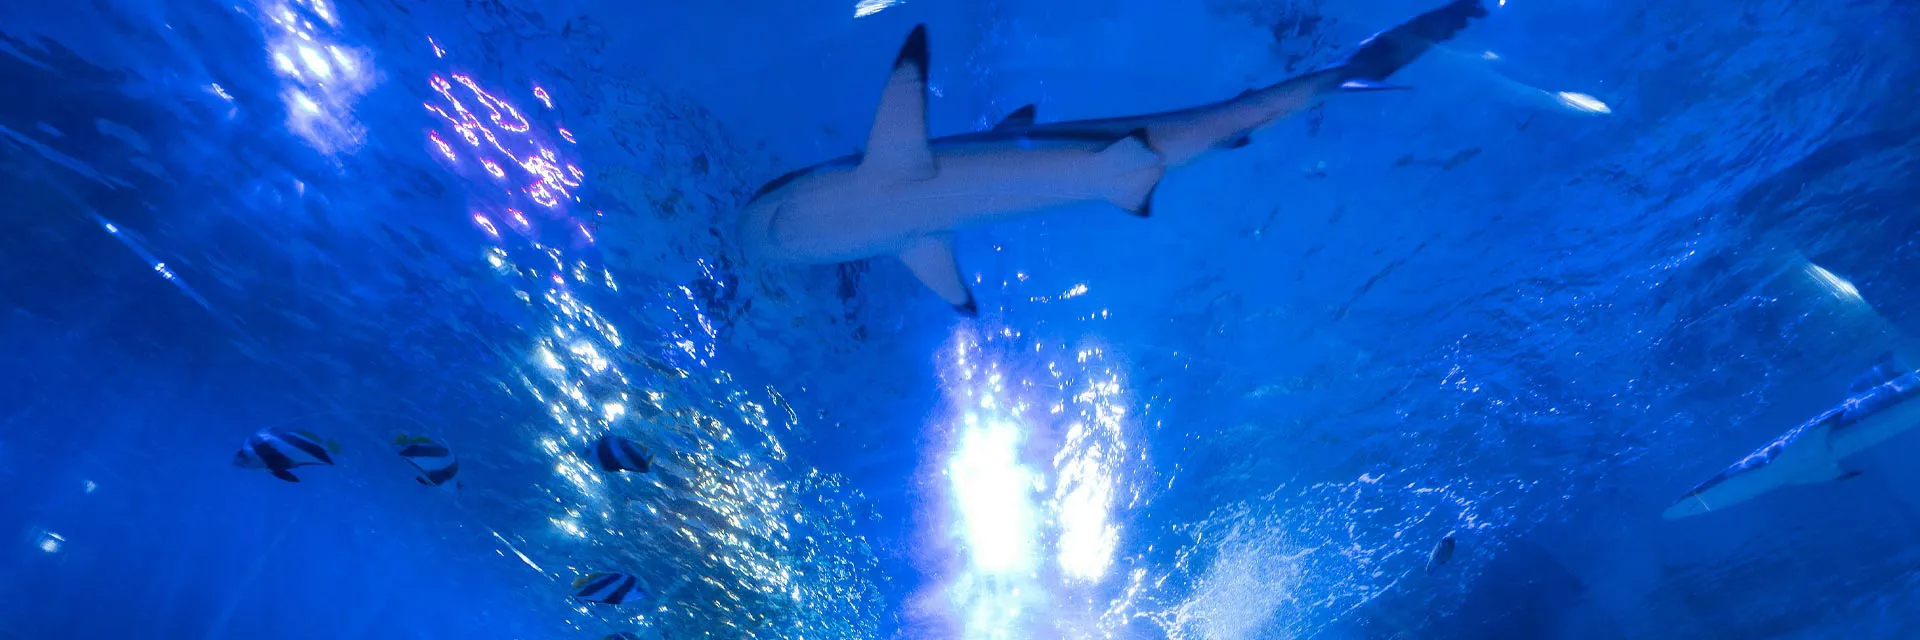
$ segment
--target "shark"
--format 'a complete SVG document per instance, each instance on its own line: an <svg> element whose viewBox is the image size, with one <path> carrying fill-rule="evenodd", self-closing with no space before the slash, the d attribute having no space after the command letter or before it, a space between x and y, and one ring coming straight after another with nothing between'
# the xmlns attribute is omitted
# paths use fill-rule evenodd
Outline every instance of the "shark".
<svg viewBox="0 0 1920 640"><path fill-rule="evenodd" d="M1663 519L1674 520L1724 509L1789 486L1815 484L1857 477L1861 472L1843 467L1844 459L1920 426L1920 370L1901 369L1889 357L1855 380L1846 399L1838 405L1793 428L1687 492L1663 512Z"/></svg>
<svg viewBox="0 0 1920 640"><path fill-rule="evenodd" d="M896 255L916 278L964 316L978 315L978 304L957 263L954 246L957 229L1014 219L1077 203L1105 201L1139 218L1150 217L1153 195L1164 174L1214 151L1245 147L1255 131L1339 93L1407 89L1385 83L1390 76L1489 13L1480 0L1456 0L1368 38L1338 62L1225 100L1177 110L1133 116L1041 123L1032 104L1016 110L990 130L933 138L927 129L929 52L926 25L914 26L892 64L863 151L798 169L766 183L739 211L737 234L744 256L753 261L794 264L829 264Z"/></svg>

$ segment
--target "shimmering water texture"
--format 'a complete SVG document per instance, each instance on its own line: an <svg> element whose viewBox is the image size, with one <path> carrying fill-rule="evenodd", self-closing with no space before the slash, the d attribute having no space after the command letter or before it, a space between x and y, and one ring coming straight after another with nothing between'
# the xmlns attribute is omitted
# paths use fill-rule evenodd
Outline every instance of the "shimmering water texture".
<svg viewBox="0 0 1920 640"><path fill-rule="evenodd" d="M1174 2L877 0L687 3L250 0L234 4L0 2L0 188L12 222L0 237L0 639L1048 640L1920 638L1920 371L1920 145L1918 4L1902 1L1699 3L1221 0ZM878 255L872 260L803 251L808 233ZM903 263L903 241L931 241L942 261ZM741 231L750 204L764 205L764 238ZM995 209L1013 200L1061 204L1034 212Z"/></svg>
<svg viewBox="0 0 1920 640"><path fill-rule="evenodd" d="M637 346L588 300L621 291L611 271L588 265L599 214L581 217L583 172L563 150L578 142L566 127L527 112L462 72L431 75L428 84L438 99L424 104L439 124L426 139L452 173L476 182L513 185L507 190L476 189L471 208L473 222L494 245L483 252L486 263L543 324L532 336L525 368L512 378L518 394L544 405L551 424L531 429L528 444L548 460L557 482L538 485L546 497L526 501L547 506L551 536L535 537L545 551L566 556L559 564L578 571L617 571L635 579L634 597L617 610L582 605L576 610L620 628L697 629L737 637L856 633L873 615L859 610L863 588L845 561L798 566L795 560L849 543L836 532L819 528L791 504L833 480L789 467L781 439L793 421L771 419L767 407L791 415L778 391L767 387L761 401L710 362L717 348L715 330L690 288L676 286L666 304L685 323ZM614 473L601 462L595 446L612 436L660 454L647 473ZM556 97L536 84L525 91L539 113L558 117ZM436 58L458 58L434 41ZM670 363L676 358L693 365L691 371Z"/></svg>

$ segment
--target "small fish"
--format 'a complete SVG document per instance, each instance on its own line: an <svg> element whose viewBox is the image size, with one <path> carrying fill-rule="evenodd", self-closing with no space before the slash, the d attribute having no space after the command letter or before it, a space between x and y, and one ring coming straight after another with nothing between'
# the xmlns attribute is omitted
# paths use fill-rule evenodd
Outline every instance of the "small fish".
<svg viewBox="0 0 1920 640"><path fill-rule="evenodd" d="M1449 532L1438 542L1430 552L1426 567L1427 573L1431 574L1450 560L1454 553L1456 546L1456 542L1453 533Z"/></svg>
<svg viewBox="0 0 1920 640"><path fill-rule="evenodd" d="M645 448L632 440L610 434L602 437L593 444L591 456L603 470L610 472L627 471L645 473L650 470L653 457Z"/></svg>
<svg viewBox="0 0 1920 640"><path fill-rule="evenodd" d="M629 574L619 573L592 573L577 578L573 583L574 597L584 600L601 603L619 605L631 597L647 598L646 592L638 586L638 578Z"/></svg>
<svg viewBox="0 0 1920 640"><path fill-rule="evenodd" d="M266 469L275 477L288 482L299 482L298 478L289 471L294 468L312 465L335 465L329 453L338 453L340 449L338 443L332 440L322 440L319 436L307 431L291 431L269 428L252 435L234 455L233 464L241 468Z"/></svg>
<svg viewBox="0 0 1920 640"><path fill-rule="evenodd" d="M397 453L422 474L415 479L423 485L438 487L452 481L459 469L459 462L446 445L426 436L419 436L402 433L395 438L394 443L397 448Z"/></svg>

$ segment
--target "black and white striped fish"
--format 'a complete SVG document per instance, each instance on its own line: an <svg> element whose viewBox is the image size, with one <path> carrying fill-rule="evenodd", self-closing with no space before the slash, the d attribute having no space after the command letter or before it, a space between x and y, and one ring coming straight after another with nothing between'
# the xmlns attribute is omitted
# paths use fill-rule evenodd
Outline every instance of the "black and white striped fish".
<svg viewBox="0 0 1920 640"><path fill-rule="evenodd" d="M591 450L591 457L601 469L609 472L630 471L645 473L650 470L653 457L645 448L633 440L609 434L602 437L593 444Z"/></svg>
<svg viewBox="0 0 1920 640"><path fill-rule="evenodd" d="M415 479L422 484L430 486L441 486L453 480L459 470L459 462L446 445L426 436L403 434L397 436L394 441L398 454L422 474Z"/></svg>
<svg viewBox="0 0 1920 640"><path fill-rule="evenodd" d="M290 472L294 468L313 465L334 465L331 454L339 451L339 444L331 440L324 440L309 431L291 431L269 428L252 435L234 455L233 465L243 468L266 469L275 477L288 482L299 482L298 478Z"/></svg>
<svg viewBox="0 0 1920 640"><path fill-rule="evenodd" d="M588 601L618 605L631 598L645 598L648 594L638 586L639 580L633 575L622 573L592 573L577 578L573 583L574 597Z"/></svg>

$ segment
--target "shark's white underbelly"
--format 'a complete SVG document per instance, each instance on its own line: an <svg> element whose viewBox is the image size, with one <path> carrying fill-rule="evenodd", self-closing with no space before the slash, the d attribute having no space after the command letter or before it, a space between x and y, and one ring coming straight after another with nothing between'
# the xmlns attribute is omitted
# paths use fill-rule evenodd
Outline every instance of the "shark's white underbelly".
<svg viewBox="0 0 1920 640"><path fill-rule="evenodd" d="M1833 480L1837 472L1844 472L1846 468L1841 464L1845 459L1894 437L1920 426L1920 399L1909 399L1879 411L1857 422L1840 427L1830 432L1809 433L1787 444L1786 449L1769 464L1733 474L1708 489L1687 497L1669 507L1664 516L1669 519L1699 514L1735 505L1790 485L1811 484Z"/></svg>
<svg viewBox="0 0 1920 640"><path fill-rule="evenodd" d="M864 175L854 167L834 167L796 181L788 194L759 205L772 208L764 218L764 229L747 229L748 249L763 257L793 262L837 262L897 253L917 240L966 226L1014 218L1073 203L1102 200L1114 190L1149 173L1157 179L1159 167L1117 166L1102 160L1096 147L1019 149L961 146L936 152L937 173L930 179L900 180Z"/></svg>
<svg viewBox="0 0 1920 640"><path fill-rule="evenodd" d="M1866 419L1835 431L1831 438L1831 449L1836 460L1850 456L1920 426L1920 399L1909 399L1878 412Z"/></svg>

